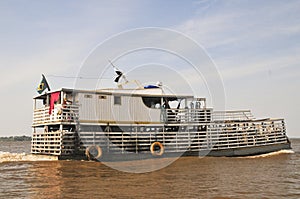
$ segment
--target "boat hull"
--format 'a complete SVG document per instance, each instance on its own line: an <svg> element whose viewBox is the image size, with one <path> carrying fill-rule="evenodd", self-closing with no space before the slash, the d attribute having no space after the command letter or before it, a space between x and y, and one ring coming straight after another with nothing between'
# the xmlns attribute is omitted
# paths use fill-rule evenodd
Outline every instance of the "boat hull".
<svg viewBox="0 0 300 199"><path fill-rule="evenodd" d="M255 146L238 148L211 150L191 151L187 151L183 153L179 152L171 152L165 153L160 156L154 156L150 153L126 153L122 154L112 153L103 153L101 157L92 159L95 161L106 162L124 161L141 160L157 158L176 158L189 156L194 157L206 157L204 156L213 157L238 157L251 156L265 154L282 150L290 150L292 145L288 142L289 143L275 144L268 145L262 146ZM72 159L76 160L80 160L84 159L87 160L86 154L79 154L72 156L69 155L67 156L60 155L59 158L61 160Z"/></svg>

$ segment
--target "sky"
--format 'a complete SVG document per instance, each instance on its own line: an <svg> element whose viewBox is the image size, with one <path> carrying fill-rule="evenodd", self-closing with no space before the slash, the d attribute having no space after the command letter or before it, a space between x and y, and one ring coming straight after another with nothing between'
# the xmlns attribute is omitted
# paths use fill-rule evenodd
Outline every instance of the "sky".
<svg viewBox="0 0 300 199"><path fill-rule="evenodd" d="M109 38L122 32L142 28L153 27L176 31L190 38L202 47L213 62L221 77L224 87L226 102L226 110L250 109L257 118L273 117L278 118L284 118L287 126L287 132L290 137L300 137L298 122L300 115L300 95L299 91L300 75L300 1L252 0L220 0L160 1L156 0L104 1L81 1L73 0L67 1L1 0L0 5L0 85L2 109L0 131L0 136L23 135L30 135L32 131L31 127L33 111L33 96L37 95L36 88L41 79L41 74L45 74L52 88L72 87L75 79L58 76L76 76L93 50ZM131 55L133 62L120 60L119 64L137 64L149 63L149 58L153 58L155 63L160 62L153 51L143 56ZM178 70L183 73L189 69L183 63ZM155 82L159 76L153 76ZM138 57L140 61L133 61ZM147 64L143 66L147 71Z"/></svg>

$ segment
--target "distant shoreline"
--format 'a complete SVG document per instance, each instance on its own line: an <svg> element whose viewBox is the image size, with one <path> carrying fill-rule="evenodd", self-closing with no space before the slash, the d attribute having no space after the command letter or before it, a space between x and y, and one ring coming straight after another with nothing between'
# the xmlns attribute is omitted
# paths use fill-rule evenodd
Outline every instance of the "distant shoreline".
<svg viewBox="0 0 300 199"><path fill-rule="evenodd" d="M31 141L31 136L27 136L23 135L24 136L14 136L4 137L0 137L0 141Z"/></svg>

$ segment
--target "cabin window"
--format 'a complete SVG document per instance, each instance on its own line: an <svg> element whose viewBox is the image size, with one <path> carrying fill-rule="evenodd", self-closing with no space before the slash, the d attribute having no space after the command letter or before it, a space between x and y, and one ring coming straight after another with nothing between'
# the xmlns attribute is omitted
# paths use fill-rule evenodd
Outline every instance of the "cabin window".
<svg viewBox="0 0 300 199"><path fill-rule="evenodd" d="M161 106L161 97L142 97L143 103L149 108L160 108Z"/></svg>
<svg viewBox="0 0 300 199"><path fill-rule="evenodd" d="M114 96L114 105L121 105L121 96Z"/></svg>
<svg viewBox="0 0 300 199"><path fill-rule="evenodd" d="M85 93L84 98L92 98L93 96L89 94L86 94Z"/></svg>
<svg viewBox="0 0 300 199"><path fill-rule="evenodd" d="M101 95L100 94L99 99L107 99L107 96L103 95Z"/></svg>

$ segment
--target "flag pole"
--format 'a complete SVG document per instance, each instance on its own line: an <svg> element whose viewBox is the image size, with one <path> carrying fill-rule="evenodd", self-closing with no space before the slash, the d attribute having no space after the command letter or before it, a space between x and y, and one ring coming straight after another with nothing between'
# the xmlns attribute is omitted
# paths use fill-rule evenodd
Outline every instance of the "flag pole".
<svg viewBox="0 0 300 199"><path fill-rule="evenodd" d="M42 76L45 81L46 85L46 86L49 92L50 91L51 91L50 87L45 76L44 75L43 73Z"/></svg>

